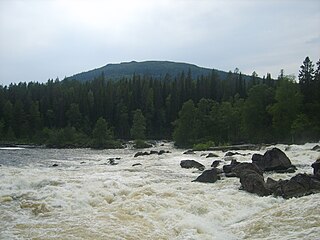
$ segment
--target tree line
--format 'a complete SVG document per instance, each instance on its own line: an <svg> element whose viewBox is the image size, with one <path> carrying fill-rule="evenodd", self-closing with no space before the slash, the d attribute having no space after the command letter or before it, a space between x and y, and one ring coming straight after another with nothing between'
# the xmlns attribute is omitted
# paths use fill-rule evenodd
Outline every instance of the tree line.
<svg viewBox="0 0 320 240"><path fill-rule="evenodd" d="M213 69L209 75L192 79L191 71L183 72L177 77L172 77L168 74L160 80L147 76L134 75L130 78L123 78L117 81L105 80L104 74L94 80L83 83L71 80L49 80L45 83L23 83L0 86L0 141L5 142L45 144L56 147L120 147L119 142L115 139L132 139L139 140L152 139L173 139L179 147L187 147L202 143L217 144L248 142L295 142L311 140L319 140L320 134L320 87L319 83L320 61L316 62L316 68L307 56L300 69L298 83L293 76L285 76L282 70L277 80L272 79L270 74L260 79L254 71L249 81L245 80L238 69L228 73L227 79L220 79Z"/></svg>

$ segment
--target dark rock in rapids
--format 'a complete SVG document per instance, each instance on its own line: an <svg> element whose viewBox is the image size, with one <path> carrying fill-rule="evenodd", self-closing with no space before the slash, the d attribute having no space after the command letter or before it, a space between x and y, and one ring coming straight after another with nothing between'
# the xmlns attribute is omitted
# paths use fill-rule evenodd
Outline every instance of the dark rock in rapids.
<svg viewBox="0 0 320 240"><path fill-rule="evenodd" d="M132 167L137 166L141 166L143 164L139 163L136 163L132 165Z"/></svg>
<svg viewBox="0 0 320 240"><path fill-rule="evenodd" d="M205 166L202 164L194 160L183 160L180 162L180 166L183 168L196 168L202 171L205 169Z"/></svg>
<svg viewBox="0 0 320 240"><path fill-rule="evenodd" d="M199 176L194 180L191 182L200 182L209 183L213 183L220 179L220 175L219 177L218 172L216 168L212 168L214 169L206 170Z"/></svg>
<svg viewBox="0 0 320 240"><path fill-rule="evenodd" d="M221 161L220 160L216 160L212 162L214 163L211 164L211 167L215 168L219 165Z"/></svg>
<svg viewBox="0 0 320 240"><path fill-rule="evenodd" d="M60 166L56 163L52 165L52 167L56 167Z"/></svg>
<svg viewBox="0 0 320 240"><path fill-rule="evenodd" d="M217 154L213 153L209 153L206 157L206 158L219 157Z"/></svg>
<svg viewBox="0 0 320 240"><path fill-rule="evenodd" d="M313 169L313 174L320 179L320 158L318 159L311 165Z"/></svg>
<svg viewBox="0 0 320 240"><path fill-rule="evenodd" d="M252 162L258 166L261 170L266 171L279 171L277 170L284 171L284 172L289 169L290 169L291 172L294 166L291 163L290 159L288 158L284 152L277 148L273 148L273 149L266 151L266 152L263 156L259 154L253 154L252 158Z"/></svg>
<svg viewBox="0 0 320 240"><path fill-rule="evenodd" d="M235 155L239 155L244 156L247 154L243 154L238 152L230 152L230 151L226 153L225 156L226 157L234 156Z"/></svg>
<svg viewBox="0 0 320 240"><path fill-rule="evenodd" d="M196 153L192 150L188 150L183 153L184 154L194 154Z"/></svg>
<svg viewBox="0 0 320 240"><path fill-rule="evenodd" d="M316 151L320 151L320 146L318 145L314 146L311 150Z"/></svg>
<svg viewBox="0 0 320 240"><path fill-rule="evenodd" d="M231 173L233 168L237 166L237 165L241 163L236 161L238 160L232 160L230 164L226 165L223 166L223 170L225 174L226 172L226 174Z"/></svg>
<svg viewBox="0 0 320 240"><path fill-rule="evenodd" d="M250 170L241 171L240 177L241 189L251 193L254 193L260 196L267 196L271 194L271 192L266 186L263 176L256 172L256 171L248 169Z"/></svg>
<svg viewBox="0 0 320 240"><path fill-rule="evenodd" d="M275 196L280 196L287 199L289 198L296 197L300 197L311 194L320 192L320 180L314 176L313 175L303 174L300 173L293 177L289 180L282 180L276 181L270 178L267 179L266 187L272 191Z"/></svg>
<svg viewBox="0 0 320 240"><path fill-rule="evenodd" d="M138 152L133 156L136 157L142 156L146 156L151 155L147 152Z"/></svg>

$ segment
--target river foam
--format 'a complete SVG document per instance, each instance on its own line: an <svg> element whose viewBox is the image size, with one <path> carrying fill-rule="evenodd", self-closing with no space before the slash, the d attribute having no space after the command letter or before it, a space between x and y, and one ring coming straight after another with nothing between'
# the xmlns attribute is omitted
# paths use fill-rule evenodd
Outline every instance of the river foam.
<svg viewBox="0 0 320 240"><path fill-rule="evenodd" d="M198 152L194 155L183 155L181 150L174 149L171 143L157 144L156 151L161 149L172 152L160 155L133 157L136 151L130 149L97 151L86 149L58 150L52 149L22 149L15 151L1 150L0 165L0 239L182 239L317 239L320 228L320 194L286 200L270 196L262 197L239 190L240 184L238 178L225 178L212 184L192 182L200 173L194 170L182 169L179 164L182 159L193 159L203 163L208 169L214 159L201 156L204 152ZM293 163L299 166L298 172L312 173L311 164L320 154L309 150L316 144L307 144L302 146L295 145L291 146L279 145L282 150L287 149L286 153ZM264 153L265 149L261 151L238 151L249 155L244 156L236 155L238 161L250 161L252 153ZM276 179L287 179L295 174L269 174L264 177L271 176ZM120 158L117 165L110 165L108 158ZM224 152L216 151L217 159L223 160ZM137 163L142 165L131 166ZM52 167L54 163L59 166Z"/></svg>

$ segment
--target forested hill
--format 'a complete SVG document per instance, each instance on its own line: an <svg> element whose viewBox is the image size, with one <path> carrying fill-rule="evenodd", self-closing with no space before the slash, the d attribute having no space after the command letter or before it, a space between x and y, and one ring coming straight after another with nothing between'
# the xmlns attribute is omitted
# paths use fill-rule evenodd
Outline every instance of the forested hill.
<svg viewBox="0 0 320 240"><path fill-rule="evenodd" d="M200 67L192 64L186 63L182 63L166 61L149 61L139 62L134 61L130 62L125 62L118 64L108 64L100 68L77 74L67 78L68 79L76 80L81 81L89 81L99 77L103 74L106 79L118 80L122 78L132 78L134 74L136 75L152 77L154 79L164 79L165 77L173 79L179 76L183 71L186 75L190 69L192 78L192 79L196 79L202 76L207 76L211 73L212 69ZM222 80L226 79L229 73L222 71L214 69L219 78ZM242 75L245 78L249 78L249 76Z"/></svg>

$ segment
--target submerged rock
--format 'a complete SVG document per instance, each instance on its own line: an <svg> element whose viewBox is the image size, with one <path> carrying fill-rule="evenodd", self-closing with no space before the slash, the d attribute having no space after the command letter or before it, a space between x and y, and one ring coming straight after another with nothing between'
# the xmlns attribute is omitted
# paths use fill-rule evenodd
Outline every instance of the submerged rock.
<svg viewBox="0 0 320 240"><path fill-rule="evenodd" d="M286 170L290 170L290 173L294 167L291 163L290 159L288 158L284 152L277 148L272 148L274 149L269 150L263 155L257 154L253 154L252 158L252 162L258 166L262 171L281 171L286 172Z"/></svg>
<svg viewBox="0 0 320 240"><path fill-rule="evenodd" d="M133 156L136 157L142 156L146 156L151 155L147 152L138 152Z"/></svg>
<svg viewBox="0 0 320 240"><path fill-rule="evenodd" d="M53 167L57 167L60 166L56 163L55 163L51 166Z"/></svg>
<svg viewBox="0 0 320 240"><path fill-rule="evenodd" d="M183 168L196 168L202 171L205 169L205 166L202 164L194 160L183 160L180 162L180 166Z"/></svg>
<svg viewBox="0 0 320 240"><path fill-rule="evenodd" d="M216 168L212 168L214 169L206 170L199 176L194 180L191 182L200 182L209 183L213 183L220 179L220 175L219 177L218 172Z"/></svg>

